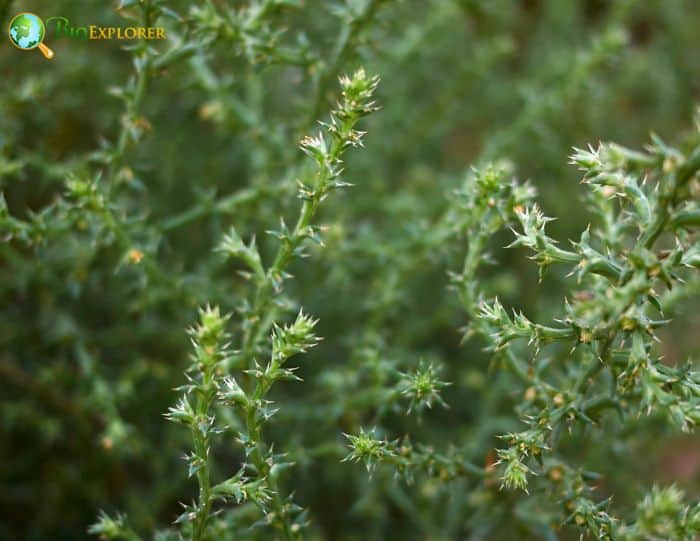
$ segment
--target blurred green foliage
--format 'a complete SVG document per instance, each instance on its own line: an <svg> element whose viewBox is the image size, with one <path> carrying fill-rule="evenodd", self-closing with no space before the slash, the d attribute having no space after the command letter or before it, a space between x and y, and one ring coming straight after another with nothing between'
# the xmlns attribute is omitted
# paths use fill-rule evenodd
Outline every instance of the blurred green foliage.
<svg viewBox="0 0 700 541"><path fill-rule="evenodd" d="M492 468L501 435L524 428L516 411L525 391L513 375L493 364L479 339L463 343L461 329L469 320L447 274L461 269L467 245L456 195L471 167L494 161L530 181L546 214L561 217L547 228L555 239L577 238L590 222L576 168L566 164L572 148L607 139L638 149L648 142L650 129L675 142L691 129L700 72L700 4L691 0L377 0L123 1L108 3L34 0L0 3L0 17L5 23L20 10L67 17L77 25L164 25L169 40L149 43L90 42L45 38L57 56L49 63L37 52L19 52L7 41L0 48L0 302L0 539L84 540L99 511L124 512L136 533L167 527L198 494L181 458L191 444L187 431L163 420L184 382L191 349L185 329L195 321L198 307L213 303L232 315L228 324L234 351L244 347L255 297L244 267L215 250L233 227L246 242L254 236L266 269L278 253L279 239L264 232L278 228L281 216L292 228L298 215L297 180L312 176L314 165L298 147L303 136L314 135L338 99L338 77L362 67L382 78L374 97L382 109L361 122L366 148L347 150L342 178L355 186L329 194L314 219L325 246L305 244L309 257L290 260L284 292L274 297L275 322L291 322L300 307L317 318L321 345L293 360L304 383L279 383L269 392L279 410L265 426L266 440L296 465L281 475L283 490L308 512L307 539L579 539L575 528L539 524L545 493L525 495L460 474L446 480L418 471L410 484L394 478L394 468L377 465L372 476L347 461L349 435L376 427L378 441L407 435L438 452L463 456L479 467ZM690 497L698 495L700 468L696 441L655 416L618 423L612 415L598 426L575 429L561 451L576 465L600 473L600 499L613 494L619 510L674 508L682 499L674 492L650 492L652 485L676 482ZM543 285L526 249L500 250L514 238L501 230L484 241L499 264L480 270L483 289L539 321L554 315L571 283L564 270L550 269ZM672 325L662 333L662 353L671 365L698 356L697 284L679 292ZM211 525L210 539L273 539L272 528L246 528L260 519L256 507L245 502L218 516ZM222 479L243 462L243 449L229 436L212 446L212 476ZM269 333L250 341L248 353L262 361L270 350ZM218 412L223 424L237 427L235 413ZM228 520L240 525L234 534L224 528ZM440 396L424 408L424 396Z"/></svg>

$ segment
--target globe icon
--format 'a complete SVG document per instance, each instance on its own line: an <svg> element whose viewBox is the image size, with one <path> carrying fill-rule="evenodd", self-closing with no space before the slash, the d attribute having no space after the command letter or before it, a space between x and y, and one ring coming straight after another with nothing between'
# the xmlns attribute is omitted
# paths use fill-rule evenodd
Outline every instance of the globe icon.
<svg viewBox="0 0 700 541"><path fill-rule="evenodd" d="M42 43L46 32L44 23L41 18L34 14L30 13L20 13L11 20L9 27L9 36L12 43L18 48L22 50L31 50L38 47L47 59L51 59L54 52Z"/></svg>

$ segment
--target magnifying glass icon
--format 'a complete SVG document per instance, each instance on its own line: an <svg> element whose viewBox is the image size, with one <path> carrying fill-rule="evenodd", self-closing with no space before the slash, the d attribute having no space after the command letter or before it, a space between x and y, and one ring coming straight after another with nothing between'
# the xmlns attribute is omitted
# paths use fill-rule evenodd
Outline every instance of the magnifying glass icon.
<svg viewBox="0 0 700 541"><path fill-rule="evenodd" d="M47 46L43 42L46 32L45 24L41 18L32 13L25 12L17 15L10 21L9 30L9 35L11 43L18 49L27 51L37 48L41 51L45 58L51 60L54 56L54 52Z"/></svg>

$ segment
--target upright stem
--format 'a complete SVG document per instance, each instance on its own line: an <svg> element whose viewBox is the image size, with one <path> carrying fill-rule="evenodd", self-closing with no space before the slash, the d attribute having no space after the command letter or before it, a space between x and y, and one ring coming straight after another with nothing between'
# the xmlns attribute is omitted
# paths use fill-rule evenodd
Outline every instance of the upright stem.
<svg viewBox="0 0 700 541"><path fill-rule="evenodd" d="M212 497L211 492L209 444L208 431L204 432L199 426L193 426L192 430L195 454L201 462L197 471L197 476L199 487L199 504L194 522L192 541L201 541L204 537L211 510ZM203 372L202 386L198 391L198 395L196 403L196 417L199 423L206 422L212 403L214 395L213 389L214 366L205 366Z"/></svg>
<svg viewBox="0 0 700 541"><path fill-rule="evenodd" d="M269 330L276 315L276 311L272 303L275 289L282 281L284 272L296 250L307 236L308 230L321 202L328 193L329 185L333 178L333 173L327 168L323 168L317 175L312 193L305 198L294 228L290 234L282 239L272 264L266 273L263 281L259 283L253 306L250 322L244 332L240 362L244 366L249 366L255 352L255 348L262 337ZM348 118L344 119L337 128L339 134L333 138L326 160L328 164L334 164L338 161L346 146L354 125L359 119L359 115L353 114Z"/></svg>
<svg viewBox="0 0 700 541"><path fill-rule="evenodd" d="M275 311L270 309L275 282L287 266L295 249L299 246L304 237L302 233L309 225L318 208L320 197L314 197L310 200L304 201L301 211L294 229L289 238L283 240L278 250L272 265L267 272L264 282L260 285L255 298L251 325L246 330L243 340L242 361L244 365L248 365L254 353L255 346L271 325L275 315Z"/></svg>
<svg viewBox="0 0 700 541"><path fill-rule="evenodd" d="M270 385L261 379L257 383L253 394L252 403L247 410L246 421L246 428L250 442L253 447L250 455L259 477L266 479L272 494L273 509L283 531L285 541L294 541L295 537L284 506L275 476L271 474L271 466L267 461L263 452L262 428L255 405L264 399Z"/></svg>

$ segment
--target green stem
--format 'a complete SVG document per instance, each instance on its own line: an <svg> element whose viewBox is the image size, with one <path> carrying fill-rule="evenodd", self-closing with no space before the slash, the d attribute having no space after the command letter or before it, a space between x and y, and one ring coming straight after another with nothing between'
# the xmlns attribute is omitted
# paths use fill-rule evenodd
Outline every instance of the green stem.
<svg viewBox="0 0 700 541"><path fill-rule="evenodd" d="M266 459L263 451L262 428L258 414L257 405L261 403L269 390L271 384L261 377L256 384L251 403L247 410L246 419L246 429L252 450L250 456L257 471L258 478L266 480L272 494L273 509L281 527L286 541L294 541L295 537L285 509L276 478L271 472L271 465Z"/></svg>
<svg viewBox="0 0 700 541"><path fill-rule="evenodd" d="M276 193L282 190L282 186L260 188L252 187L241 190L214 202L207 200L200 203L186 210L181 213L166 219L160 222L158 229L163 232L167 232L178 228L204 217L215 214L225 214L234 212L237 208L245 204L253 202L266 195Z"/></svg>
<svg viewBox="0 0 700 541"><path fill-rule="evenodd" d="M594 356L589 364L576 381L572 390L579 395L584 393L589 381L598 374L603 367L609 360L609 352L614 339L614 335L608 337L603 343L599 357Z"/></svg>
<svg viewBox="0 0 700 541"><path fill-rule="evenodd" d="M192 431L195 455L201 463L197 472L197 477L199 488L198 504L193 528L192 541L203 541L211 511L212 501L210 471L209 444L208 432L203 432L200 426L193 426ZM207 423L210 409L212 405L214 394L214 378L213 367L206 365L203 371L202 385L198 390L198 395L195 408L197 423Z"/></svg>
<svg viewBox="0 0 700 541"><path fill-rule="evenodd" d="M677 176L678 185L682 187L700 170L700 146L694 149L686 160L679 169Z"/></svg>
<svg viewBox="0 0 700 541"><path fill-rule="evenodd" d="M267 272L264 280L258 289L255 298L251 324L246 330L243 340L242 357L242 364L248 365L253 356L255 347L262 336L269 328L275 315L275 310L271 305L275 283L280 279L294 252L303 239L302 231L307 228L316 212L320 200L315 197L310 200L305 200L295 227L289 238L283 240L278 250L273 263Z"/></svg>
<svg viewBox="0 0 700 541"><path fill-rule="evenodd" d="M663 232L665 228L671 219L671 210L676 201L681 188L690 181L700 168L700 147L696 147L674 175L669 175L671 183L669 190L660 196L658 207L654 222L645 232L640 240L640 244L646 248L649 249Z"/></svg>
<svg viewBox="0 0 700 541"><path fill-rule="evenodd" d="M255 348L264 334L268 331L276 315L276 310L272 303L275 288L280 286L284 272L296 250L303 241L321 202L327 194L329 184L332 179L332 174L328 168L324 168L318 174L313 192L303 203L293 231L282 240L272 264L266 273L264 278L258 287L249 324L244 331L242 350L240 358L241 365L249 366L255 351ZM340 123L338 127L338 133L333 139L327 157L327 163L334 163L338 161L346 146L347 139L359 117L353 115Z"/></svg>
<svg viewBox="0 0 700 541"><path fill-rule="evenodd" d="M671 223L674 228L683 227L696 227L700 226L700 209L692 209L694 210L681 211L673 214L671 218Z"/></svg>

